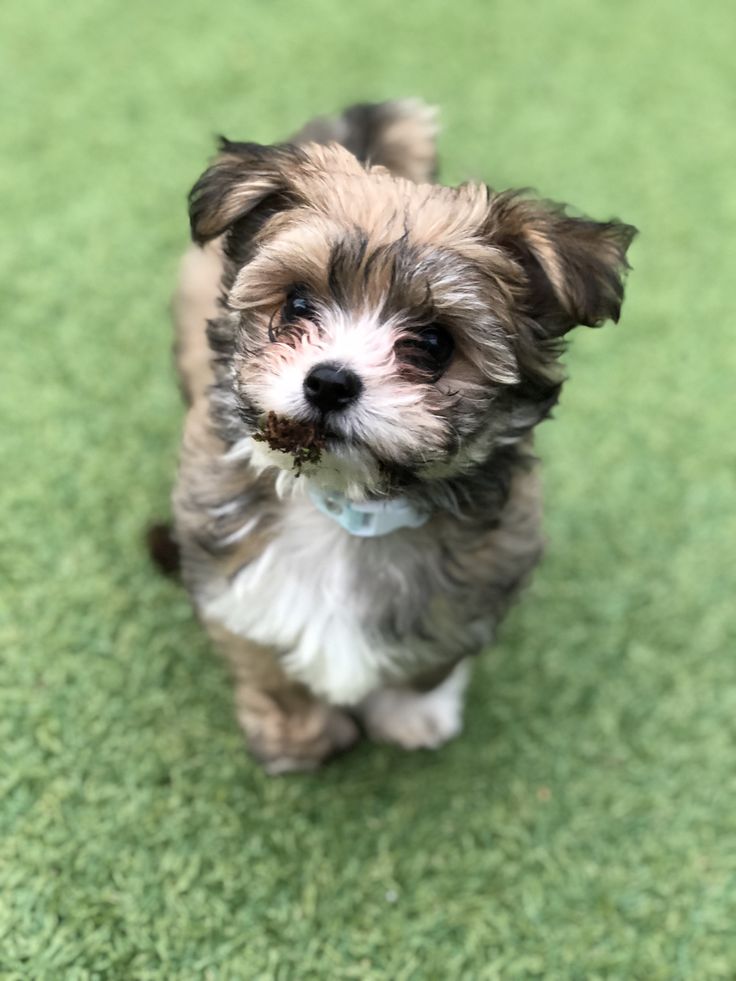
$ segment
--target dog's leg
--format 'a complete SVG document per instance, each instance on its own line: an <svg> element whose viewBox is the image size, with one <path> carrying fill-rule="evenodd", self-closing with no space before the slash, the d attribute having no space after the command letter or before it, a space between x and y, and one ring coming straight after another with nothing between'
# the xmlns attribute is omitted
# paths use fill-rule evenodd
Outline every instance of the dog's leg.
<svg viewBox="0 0 736 981"><path fill-rule="evenodd" d="M468 661L459 663L441 683L428 692L419 692L406 688L386 688L373 693L362 702L359 711L369 736L377 741L392 742L406 749L436 748L458 735L462 730L464 695L470 672Z"/></svg>
<svg viewBox="0 0 736 981"><path fill-rule="evenodd" d="M237 718L246 738L249 750L269 774L313 770L330 757L350 748L359 737L358 726L346 713L317 699L303 686L294 682L284 674L273 651L237 637L216 624L207 623L209 632L230 663L235 677L235 701Z"/></svg>

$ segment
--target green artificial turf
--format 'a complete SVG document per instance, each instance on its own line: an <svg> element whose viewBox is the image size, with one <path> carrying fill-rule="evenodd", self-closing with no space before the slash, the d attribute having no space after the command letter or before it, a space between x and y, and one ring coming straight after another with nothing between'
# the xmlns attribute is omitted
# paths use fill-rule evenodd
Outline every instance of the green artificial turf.
<svg viewBox="0 0 736 981"><path fill-rule="evenodd" d="M0 978L79 979L702 979L736 977L736 502L734 290L736 209L735 8L726 0L694 5L667 0L464 2L185 0L163 5L142 0L6 0L0 9L2 124L0 284L0 509ZM547 500L548 555L529 594L508 620L500 644L477 664L463 737L437 754L412 755L367 744L318 775L269 780L246 756L232 715L229 683L177 586L156 576L140 544L145 524L166 512L182 412L169 365L168 296L187 231L183 197L211 151L213 133L263 141L283 137L309 116L359 99L418 94L441 105L445 127L440 146L445 180L482 177L499 187L526 184L599 217L618 215L640 227L622 323L599 332L579 330L567 359L571 378L555 420L540 431Z"/></svg>

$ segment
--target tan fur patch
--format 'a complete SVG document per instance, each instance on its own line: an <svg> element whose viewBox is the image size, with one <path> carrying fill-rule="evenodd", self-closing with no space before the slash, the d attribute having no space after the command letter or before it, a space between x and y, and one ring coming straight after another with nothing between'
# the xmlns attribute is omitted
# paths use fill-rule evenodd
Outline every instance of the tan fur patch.
<svg viewBox="0 0 736 981"><path fill-rule="evenodd" d="M561 206L472 183L453 188L434 185L434 119L424 106L409 102L356 107L306 125L293 143L269 147L223 141L221 154L191 190L190 217L194 241L206 244L187 253L175 302L178 367L189 403L174 505L184 580L211 635L234 668L238 717L254 753L272 772L312 767L357 739L355 724L337 705L353 704L391 684L403 697L375 698L374 731L408 746L435 745L459 731L462 687L446 689L447 698L404 698L409 687L436 687L458 661L484 647L541 555L539 477L530 460L531 432L555 404L561 382L560 338L577 323L596 325L618 316L632 228L615 221L602 223L570 217ZM311 504L310 483L360 501L401 496L430 515L425 525L373 540L354 540ZM344 366L360 379L360 395L339 411L310 404L304 380L317 364ZM385 713L417 706L412 725L395 726ZM295 453L308 455L300 482L287 470Z"/></svg>
<svg viewBox="0 0 736 981"><path fill-rule="evenodd" d="M348 715L315 699L305 687L292 681L283 672L274 651L245 640L230 633L217 623L207 622L208 631L229 663L234 675L236 714L252 753L272 774L313 769L329 757L347 749L359 738L358 728Z"/></svg>
<svg viewBox="0 0 736 981"><path fill-rule="evenodd" d="M202 248L193 245L186 252L181 262L178 287L172 299L172 310L175 327L175 360L184 393L189 404L203 398L212 380L211 358L212 354L206 337L206 323L217 315L217 305L223 269L220 243L215 241Z"/></svg>

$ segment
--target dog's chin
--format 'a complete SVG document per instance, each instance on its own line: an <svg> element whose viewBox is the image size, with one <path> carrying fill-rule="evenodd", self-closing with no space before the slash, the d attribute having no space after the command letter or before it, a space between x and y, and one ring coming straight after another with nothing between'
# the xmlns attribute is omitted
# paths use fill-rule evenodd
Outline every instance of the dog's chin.
<svg viewBox="0 0 736 981"><path fill-rule="evenodd" d="M277 489L281 494L308 485L328 491L338 491L355 502L401 495L423 481L452 476L457 470L458 458L432 453L419 454L414 461L391 459L383 447L373 446L362 433L359 439L354 433L340 430L340 420L321 423L295 417L278 416L274 412L261 414L259 429L248 442L247 454L252 466L261 471L277 469Z"/></svg>
<svg viewBox="0 0 736 981"><path fill-rule="evenodd" d="M282 492L289 492L304 484L331 491L339 491L355 501L386 493L386 478L384 468L368 447L360 445L333 431L326 430L320 434L322 438L320 450L310 459L307 455L294 451L275 448L257 434L250 441L250 464L260 471L278 469L277 488Z"/></svg>

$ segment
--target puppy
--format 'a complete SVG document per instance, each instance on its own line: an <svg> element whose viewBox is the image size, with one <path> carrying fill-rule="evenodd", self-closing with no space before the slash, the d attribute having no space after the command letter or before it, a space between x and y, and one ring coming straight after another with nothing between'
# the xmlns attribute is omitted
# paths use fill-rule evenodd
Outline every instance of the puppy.
<svg viewBox="0 0 736 981"><path fill-rule="evenodd" d="M309 769L354 743L360 732L410 749L439 746L459 733L470 658L491 643L501 619L541 557L540 494L531 434L558 400L562 377L558 360L566 333L576 325L596 326L619 317L632 226L569 216L562 206L472 182L451 188L432 183L436 169L434 112L417 101L352 106L335 118L317 119L284 145L266 146L222 140L219 154L189 194L193 246L184 259L174 304L177 364L188 409L173 503L183 580L201 621L234 670L237 713L251 752L270 773Z"/></svg>

